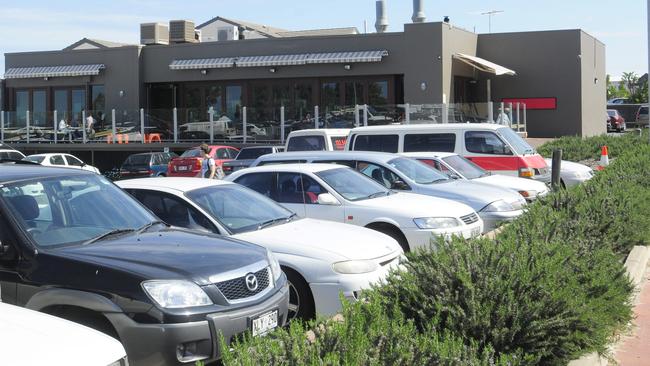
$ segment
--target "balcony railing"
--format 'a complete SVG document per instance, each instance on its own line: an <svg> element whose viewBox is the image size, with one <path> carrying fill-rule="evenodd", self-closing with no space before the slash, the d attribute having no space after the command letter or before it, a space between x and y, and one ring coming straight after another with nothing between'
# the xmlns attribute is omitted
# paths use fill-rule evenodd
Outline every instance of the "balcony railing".
<svg viewBox="0 0 650 366"><path fill-rule="evenodd" d="M106 112L102 111L85 110L71 116L69 112L56 111L37 113L0 112L0 143L47 143L118 144L178 142L243 143L283 144L290 131L314 128L350 128L363 126L398 124L449 123L497 123L509 126L518 132L527 132L525 104L483 103L451 104L409 104L387 105L315 106L311 108L280 107L274 108L240 107L231 115L209 109L205 115L199 109L185 108L135 110L113 109ZM206 115L207 119L200 117Z"/></svg>

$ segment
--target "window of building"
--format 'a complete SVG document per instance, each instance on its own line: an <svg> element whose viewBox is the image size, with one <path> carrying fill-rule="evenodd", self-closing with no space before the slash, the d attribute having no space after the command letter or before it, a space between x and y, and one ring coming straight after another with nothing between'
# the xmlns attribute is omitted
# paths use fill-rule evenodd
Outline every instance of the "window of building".
<svg viewBox="0 0 650 366"><path fill-rule="evenodd" d="M16 91L15 95L16 115L16 119L18 123L18 126L26 126L26 113L29 109L29 91Z"/></svg>
<svg viewBox="0 0 650 366"><path fill-rule="evenodd" d="M31 118L30 125L43 127L47 126L47 94L45 90L33 90L32 93L32 114Z"/></svg>
<svg viewBox="0 0 650 366"><path fill-rule="evenodd" d="M455 152L456 134L452 133L441 133L439 134L406 134L404 137L404 146L403 148L404 152L421 152L425 151L444 152Z"/></svg>
<svg viewBox="0 0 650 366"><path fill-rule="evenodd" d="M377 107L383 107L389 104L388 97L389 99L388 86L388 81L376 81L368 83L368 104Z"/></svg>
<svg viewBox="0 0 650 366"><path fill-rule="evenodd" d="M105 96L104 85L91 85L91 110L90 112L96 121L96 126L103 127L106 123L106 111Z"/></svg>

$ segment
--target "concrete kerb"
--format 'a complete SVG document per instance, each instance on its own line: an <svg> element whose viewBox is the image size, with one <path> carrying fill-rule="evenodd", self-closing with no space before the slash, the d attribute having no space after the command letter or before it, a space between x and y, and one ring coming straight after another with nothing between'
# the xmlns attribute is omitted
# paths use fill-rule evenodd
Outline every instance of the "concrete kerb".
<svg viewBox="0 0 650 366"><path fill-rule="evenodd" d="M633 305L637 304L641 289L641 285L643 281L650 257L650 249L646 246L635 246L628 256L625 263L626 271L635 288L632 300ZM600 355L596 353L587 354L579 359L570 362L568 366L607 366L609 362L608 356L610 357L614 355L614 351L617 347L618 343L618 339L608 347L608 355Z"/></svg>

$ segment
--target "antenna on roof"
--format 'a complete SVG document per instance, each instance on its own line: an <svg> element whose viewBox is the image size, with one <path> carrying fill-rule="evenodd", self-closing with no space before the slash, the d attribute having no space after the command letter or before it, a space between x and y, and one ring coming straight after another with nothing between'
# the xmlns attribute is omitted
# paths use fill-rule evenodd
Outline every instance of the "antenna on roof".
<svg viewBox="0 0 650 366"><path fill-rule="evenodd" d="M502 13L505 11L501 10L492 10L490 11L489 11L481 13L481 15L488 15L489 21L489 32L487 33L491 33L491 20L492 16L496 14Z"/></svg>

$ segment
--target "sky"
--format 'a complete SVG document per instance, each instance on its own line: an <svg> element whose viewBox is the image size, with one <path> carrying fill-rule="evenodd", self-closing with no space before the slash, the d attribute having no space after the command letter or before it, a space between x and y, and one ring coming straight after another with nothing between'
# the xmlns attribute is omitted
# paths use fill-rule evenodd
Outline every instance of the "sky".
<svg viewBox="0 0 650 366"><path fill-rule="evenodd" d="M139 43L139 23L159 21L166 22L172 19L192 19L197 25L216 16L241 20L292 30L355 26L363 33L366 20L368 32L374 32L375 14L375 0L213 0L209 1L147 0L113 0L107 1L81 0L0 0L0 53L61 49L85 37L128 43ZM489 17L480 13L500 9L504 12L492 16L492 33L564 29L582 29L605 43L607 51L606 70L616 81L623 72L636 72L639 76L648 71L646 0L620 0L616 2L600 0L549 0L537 1L505 0L424 0L424 10L428 21L439 21L449 15L452 25L480 33L488 33ZM403 24L411 22L412 0L386 0L389 25L388 31L403 31ZM4 57L0 57L0 70L4 70Z"/></svg>

